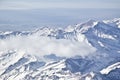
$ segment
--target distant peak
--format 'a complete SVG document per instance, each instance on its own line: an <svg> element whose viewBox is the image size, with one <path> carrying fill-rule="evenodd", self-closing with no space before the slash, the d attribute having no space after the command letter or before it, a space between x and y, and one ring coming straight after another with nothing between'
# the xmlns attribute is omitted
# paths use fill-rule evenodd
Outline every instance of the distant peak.
<svg viewBox="0 0 120 80"><path fill-rule="evenodd" d="M92 23L96 21L92 19L91 19L90 19L86 22L91 22Z"/></svg>
<svg viewBox="0 0 120 80"><path fill-rule="evenodd" d="M83 33L87 31L88 29L92 28L99 23L97 21L90 19L92 20L88 20L87 22L77 25L76 26L76 30L78 31L79 29L79 32Z"/></svg>

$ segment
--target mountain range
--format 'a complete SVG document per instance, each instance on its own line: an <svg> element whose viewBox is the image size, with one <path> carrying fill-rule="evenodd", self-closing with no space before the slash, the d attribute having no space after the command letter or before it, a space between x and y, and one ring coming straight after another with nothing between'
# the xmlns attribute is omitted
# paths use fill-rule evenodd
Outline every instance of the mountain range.
<svg viewBox="0 0 120 80"><path fill-rule="evenodd" d="M120 80L120 18L116 18L111 20L106 20L100 21L90 20L86 22L74 25L71 25L63 29L64 28L56 28L58 29L53 28L45 27L31 31L0 31L0 80Z"/></svg>

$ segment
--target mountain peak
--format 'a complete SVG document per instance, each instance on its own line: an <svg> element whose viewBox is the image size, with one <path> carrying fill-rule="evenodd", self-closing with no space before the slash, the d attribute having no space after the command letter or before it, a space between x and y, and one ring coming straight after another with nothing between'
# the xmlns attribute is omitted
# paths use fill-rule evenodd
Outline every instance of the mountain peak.
<svg viewBox="0 0 120 80"><path fill-rule="evenodd" d="M94 20L90 20L86 22L78 25L76 25L76 31L82 33L86 33L84 32L88 31L88 29L92 28L96 25L97 25L98 22Z"/></svg>

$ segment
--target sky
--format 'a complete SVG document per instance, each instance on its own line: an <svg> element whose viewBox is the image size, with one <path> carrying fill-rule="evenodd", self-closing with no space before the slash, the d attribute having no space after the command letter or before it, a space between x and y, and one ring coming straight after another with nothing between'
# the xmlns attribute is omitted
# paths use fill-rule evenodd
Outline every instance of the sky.
<svg viewBox="0 0 120 80"><path fill-rule="evenodd" d="M119 8L120 2L120 0L0 0L0 9L18 9L16 10L21 9L34 9L49 8Z"/></svg>
<svg viewBox="0 0 120 80"><path fill-rule="evenodd" d="M45 26L56 27L66 27L70 25L72 25L89 20L89 19L98 20L111 19L120 17L120 9L119 4L120 6L120 0L0 0L0 30L10 30L11 28L16 30L19 29L26 29L31 28L31 26L36 28L37 27ZM25 27L26 26L28 27Z"/></svg>

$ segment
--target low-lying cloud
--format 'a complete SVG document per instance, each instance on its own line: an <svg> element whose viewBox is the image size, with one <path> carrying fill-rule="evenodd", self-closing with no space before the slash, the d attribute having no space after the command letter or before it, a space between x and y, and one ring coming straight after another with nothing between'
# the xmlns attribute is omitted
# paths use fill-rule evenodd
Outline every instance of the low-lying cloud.
<svg viewBox="0 0 120 80"><path fill-rule="evenodd" d="M4 51L13 50L17 50L24 51L24 52L29 54L42 56L52 54L54 54L58 56L65 57L71 57L76 56L78 55L83 57L95 52L96 49L93 47L89 45L84 41L83 42L79 42L63 39L57 39L51 38L53 39L46 37L42 37L35 35L31 35L29 36L13 36L6 39L1 39L0 42L0 52Z"/></svg>

